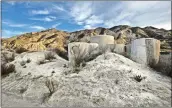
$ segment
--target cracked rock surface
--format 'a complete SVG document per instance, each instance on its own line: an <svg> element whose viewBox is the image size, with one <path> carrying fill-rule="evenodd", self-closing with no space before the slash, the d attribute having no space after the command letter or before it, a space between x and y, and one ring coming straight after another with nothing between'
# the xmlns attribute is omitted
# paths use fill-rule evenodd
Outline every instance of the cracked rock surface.
<svg viewBox="0 0 172 108"><path fill-rule="evenodd" d="M63 66L69 62L65 60L56 55L56 58L50 61L47 61L42 64L37 64L37 60L44 59L44 52L34 52L30 53L23 53L17 56L14 61L11 62L17 67L15 72L9 74L5 77L2 78L1 86L2 88L2 105L9 106L10 101L12 102L15 107L18 101L18 103L25 101L31 106L35 106L30 102L36 103L37 106L43 106L76 107L119 107L155 107L162 106L171 107L171 78L167 76L162 75L148 67L143 66L140 64L136 63L129 59L124 57L124 56L113 53L106 53L106 59L103 54L91 61L86 63L86 66L81 69L78 74L76 73L71 73L69 66ZM21 61L27 61L28 57L32 61L24 63L26 67L21 66ZM5 94L11 94L10 96L6 96ZM9 102L5 100L9 100L7 98L11 99ZM21 97L19 99L15 97ZM137 80L140 78L142 80ZM16 100L15 102L11 100Z"/></svg>

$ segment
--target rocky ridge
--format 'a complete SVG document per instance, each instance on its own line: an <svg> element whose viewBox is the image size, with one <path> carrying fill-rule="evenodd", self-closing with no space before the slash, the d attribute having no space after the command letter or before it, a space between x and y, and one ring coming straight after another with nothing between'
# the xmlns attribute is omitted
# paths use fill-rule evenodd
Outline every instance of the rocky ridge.
<svg viewBox="0 0 172 108"><path fill-rule="evenodd" d="M171 30L159 29L152 27L151 26L143 28L139 27L132 27L125 25L118 25L120 26L115 26L111 28L106 28L100 27L93 29L89 29L71 32L62 31L54 29L50 29L38 32L34 32L28 33L21 35L5 39L2 39L2 44L3 48L11 49L13 50L21 48L25 49L29 51L38 51L45 50L51 48L56 48L61 51L64 52L68 51L67 50L67 44L71 42L80 42L78 41L85 42L89 42L90 40L90 36L105 34L114 36L115 42L118 44L126 44L131 42L131 40L138 38L155 38L161 40L161 47L162 51L166 51L171 52L172 42Z"/></svg>

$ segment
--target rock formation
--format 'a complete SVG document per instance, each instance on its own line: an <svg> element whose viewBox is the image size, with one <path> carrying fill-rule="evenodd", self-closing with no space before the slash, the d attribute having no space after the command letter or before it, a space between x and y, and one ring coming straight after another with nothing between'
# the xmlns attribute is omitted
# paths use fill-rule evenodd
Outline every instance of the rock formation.
<svg viewBox="0 0 172 108"><path fill-rule="evenodd" d="M137 39L133 41L132 40L131 47L131 59L132 59L139 63L144 64L151 65L153 66L157 64L159 60L160 52L160 41L152 38L140 38L142 39Z"/></svg>
<svg viewBox="0 0 172 108"><path fill-rule="evenodd" d="M26 49L30 51L36 51L43 50L51 48L57 48L61 51L63 52L67 52L67 44L71 42L90 42L90 38L93 36L100 35L104 35L104 34L113 36L114 38L115 43L120 44L130 44L132 40L140 38L153 38L157 39L161 41L161 51L171 52L172 42L171 31L169 30L159 29L152 27L147 27L143 28L137 27L132 27L124 25L119 25L121 26L115 26L111 28L105 28L99 27L95 29L89 29L72 32L59 31L59 30L54 29L50 29L38 32L32 33L28 33L18 36L13 37L6 39L1 39L2 41L2 45L4 48L13 49L13 50L17 49L22 48Z"/></svg>

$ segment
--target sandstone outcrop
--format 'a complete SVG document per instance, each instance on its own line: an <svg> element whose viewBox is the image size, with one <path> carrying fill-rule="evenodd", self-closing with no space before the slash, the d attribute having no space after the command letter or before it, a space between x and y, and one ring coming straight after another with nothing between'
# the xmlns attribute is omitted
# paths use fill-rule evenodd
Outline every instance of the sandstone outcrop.
<svg viewBox="0 0 172 108"><path fill-rule="evenodd" d="M130 44L132 40L142 38L153 38L157 39L161 41L161 51L170 52L171 52L172 42L171 30L158 29L153 27L147 27L143 28L139 27L132 27L125 25L121 25L119 26L115 26L111 28L107 28L99 27L95 29L89 29L71 32L60 31L55 29L50 29L38 32L33 32L24 34L19 36L15 36L7 39L1 39L2 41L2 46L5 48L12 49L14 50L18 48L23 48L28 50L29 51L36 51L43 50L51 48L57 48L61 51L63 52L67 52L67 44L73 42L90 42L90 38L94 36L101 35L110 35L114 37L114 39L115 43L120 44Z"/></svg>
<svg viewBox="0 0 172 108"><path fill-rule="evenodd" d="M132 59L137 62L142 64L146 64L152 66L156 65L158 63L160 54L160 41L152 38L144 38L140 39L137 39L133 41L132 40L131 47L131 59Z"/></svg>

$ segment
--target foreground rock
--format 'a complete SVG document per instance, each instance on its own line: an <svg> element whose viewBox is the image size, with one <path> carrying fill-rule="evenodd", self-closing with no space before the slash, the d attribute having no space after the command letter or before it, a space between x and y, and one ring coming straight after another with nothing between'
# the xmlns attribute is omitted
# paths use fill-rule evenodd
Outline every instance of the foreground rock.
<svg viewBox="0 0 172 108"><path fill-rule="evenodd" d="M97 58L91 61L86 63L86 66L81 69L78 74L74 73L71 73L70 69L66 66L59 67L67 61L57 58L53 60L55 61L45 63L40 67L35 65L33 56L29 56L32 61L25 66L29 67L30 66L31 70L35 70L30 74L25 70L18 66L18 69L21 69L21 71L16 71L16 73L12 73L8 76L2 79L2 92L12 92L18 88L24 88L19 91L21 92L16 92L19 96L24 97L24 99L34 100L38 103L41 103L47 106L83 107L89 106L96 107L119 107L155 107L162 106L171 107L171 78L160 74L147 67L145 67L126 58L120 55L112 53L106 53L106 57L103 55L98 56ZM52 69L53 67L56 74L52 74L48 69ZM20 59L16 60L16 66L17 66ZM28 56L23 56L23 60L26 57ZM26 87L22 87L22 85L26 85ZM36 55L41 55L40 52ZM39 71L39 74L34 74ZM61 65L55 66L60 63ZM47 71L46 75L44 71Z"/></svg>

